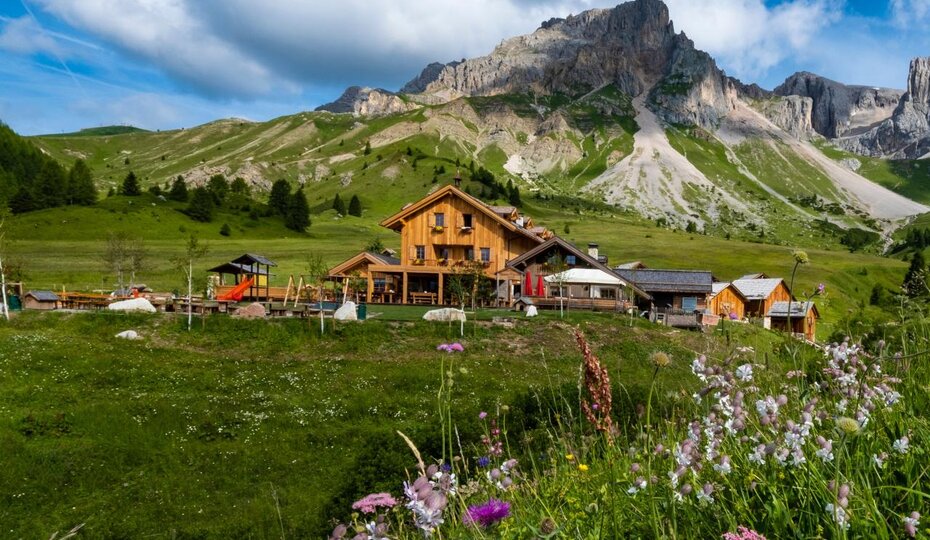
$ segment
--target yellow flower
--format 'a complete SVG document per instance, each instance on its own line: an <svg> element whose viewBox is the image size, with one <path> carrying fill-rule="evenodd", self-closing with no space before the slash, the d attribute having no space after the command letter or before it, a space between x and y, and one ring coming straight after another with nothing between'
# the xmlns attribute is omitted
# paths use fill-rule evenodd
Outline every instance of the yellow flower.
<svg viewBox="0 0 930 540"><path fill-rule="evenodd" d="M577 468L578 468L579 471L583 472L587 472L589 469L589 467L585 464L579 464Z"/></svg>
<svg viewBox="0 0 930 540"><path fill-rule="evenodd" d="M650 358L651 363L658 367L667 367L671 362L671 360L667 353L661 351L653 352Z"/></svg>
<svg viewBox="0 0 930 540"><path fill-rule="evenodd" d="M854 435L858 433L861 428L859 422L852 418L846 417L841 417L836 420L836 427L842 434L849 435Z"/></svg>
<svg viewBox="0 0 930 540"><path fill-rule="evenodd" d="M569 453L570 454L566 454L565 457L568 461L572 461L576 458L575 457L573 454Z"/></svg>

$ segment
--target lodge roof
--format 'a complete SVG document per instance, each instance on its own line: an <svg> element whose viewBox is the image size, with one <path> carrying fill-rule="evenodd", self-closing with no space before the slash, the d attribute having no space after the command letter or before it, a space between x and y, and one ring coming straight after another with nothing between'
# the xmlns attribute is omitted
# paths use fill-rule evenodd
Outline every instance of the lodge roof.
<svg viewBox="0 0 930 540"><path fill-rule="evenodd" d="M804 302L791 302L791 317L804 317L813 309L814 315L819 318L819 313L813 300ZM770 317L787 318L789 302L783 301L776 301L772 306L766 316Z"/></svg>
<svg viewBox="0 0 930 540"><path fill-rule="evenodd" d="M711 294L713 280L711 271L697 270L645 269L637 269L615 268L614 272L623 278L633 282L649 293L659 292L670 293L682 293Z"/></svg>
<svg viewBox="0 0 930 540"><path fill-rule="evenodd" d="M765 278L761 279L738 279L731 282L747 300L762 300L768 298L772 293L783 281L781 278Z"/></svg>

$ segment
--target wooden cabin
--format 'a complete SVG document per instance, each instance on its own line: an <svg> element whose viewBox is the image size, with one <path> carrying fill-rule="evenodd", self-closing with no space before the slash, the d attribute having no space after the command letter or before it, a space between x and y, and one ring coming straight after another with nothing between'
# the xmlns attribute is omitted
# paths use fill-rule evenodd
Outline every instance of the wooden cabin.
<svg viewBox="0 0 930 540"><path fill-rule="evenodd" d="M634 268L625 268L617 267L613 271L621 277L633 283L650 295L651 299L648 303L640 302L640 307L649 311L651 320L671 326L691 328L699 328L707 324L716 324L718 320L716 316L708 317L706 322L704 316L712 290L713 277L711 271L666 269Z"/></svg>
<svg viewBox="0 0 930 540"><path fill-rule="evenodd" d="M790 302L791 323L791 333L796 336L801 337L811 342L815 341L817 321L820 317L819 312L814 302L809 301L805 302ZM788 323L789 301L776 301L765 315L764 327L777 331L787 331Z"/></svg>
<svg viewBox="0 0 930 540"><path fill-rule="evenodd" d="M510 298L518 299L523 304L555 308L568 302L569 307L589 309L612 310L624 310L634 304L637 298L648 300L649 295L634 284L628 282L617 275L603 263L596 244L590 244L587 253L569 242L557 236L553 237L507 263L507 268L520 275L520 285L509 291Z"/></svg>
<svg viewBox="0 0 930 540"><path fill-rule="evenodd" d="M53 291L28 291L23 297L23 308L30 310L53 310L58 309L60 299Z"/></svg>
<svg viewBox="0 0 930 540"><path fill-rule="evenodd" d="M745 317L746 311L746 299L738 289L731 282L717 282L712 284L712 293L709 299L709 304L708 311L713 314L717 315L724 319L735 320L741 320Z"/></svg>
<svg viewBox="0 0 930 540"><path fill-rule="evenodd" d="M391 303L446 304L450 299L446 285L451 274L471 272L477 268L479 273L499 283L498 290L514 284L520 277L503 271L507 262L546 241L552 235L548 230L538 227L515 208L490 206L452 185L448 185L407 206L380 224L400 234L400 248L397 259L381 261L373 254L360 254L330 269L330 278L345 279L354 274L368 281L367 300Z"/></svg>
<svg viewBox="0 0 930 540"><path fill-rule="evenodd" d="M760 278L744 279L733 280L733 285L746 300L745 305L745 316L763 318L776 302L787 302L792 299L791 292L782 278Z"/></svg>

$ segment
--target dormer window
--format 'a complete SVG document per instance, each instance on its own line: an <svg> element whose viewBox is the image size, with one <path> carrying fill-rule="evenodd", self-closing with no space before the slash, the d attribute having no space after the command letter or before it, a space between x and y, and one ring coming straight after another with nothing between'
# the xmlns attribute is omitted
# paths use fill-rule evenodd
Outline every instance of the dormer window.
<svg viewBox="0 0 930 540"><path fill-rule="evenodd" d="M436 213L434 214L435 220L435 224L433 224L437 227L444 227L445 225L445 214L443 213Z"/></svg>

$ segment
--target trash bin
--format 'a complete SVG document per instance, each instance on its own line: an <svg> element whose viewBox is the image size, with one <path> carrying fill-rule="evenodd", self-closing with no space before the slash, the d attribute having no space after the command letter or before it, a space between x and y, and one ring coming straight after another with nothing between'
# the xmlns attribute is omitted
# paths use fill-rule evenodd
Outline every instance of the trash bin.
<svg viewBox="0 0 930 540"><path fill-rule="evenodd" d="M367 305L363 303L357 306L357 319L361 321L366 320L367 314Z"/></svg>
<svg viewBox="0 0 930 540"><path fill-rule="evenodd" d="M19 297L15 295L8 295L8 306L11 311L18 311L22 310L22 305Z"/></svg>

